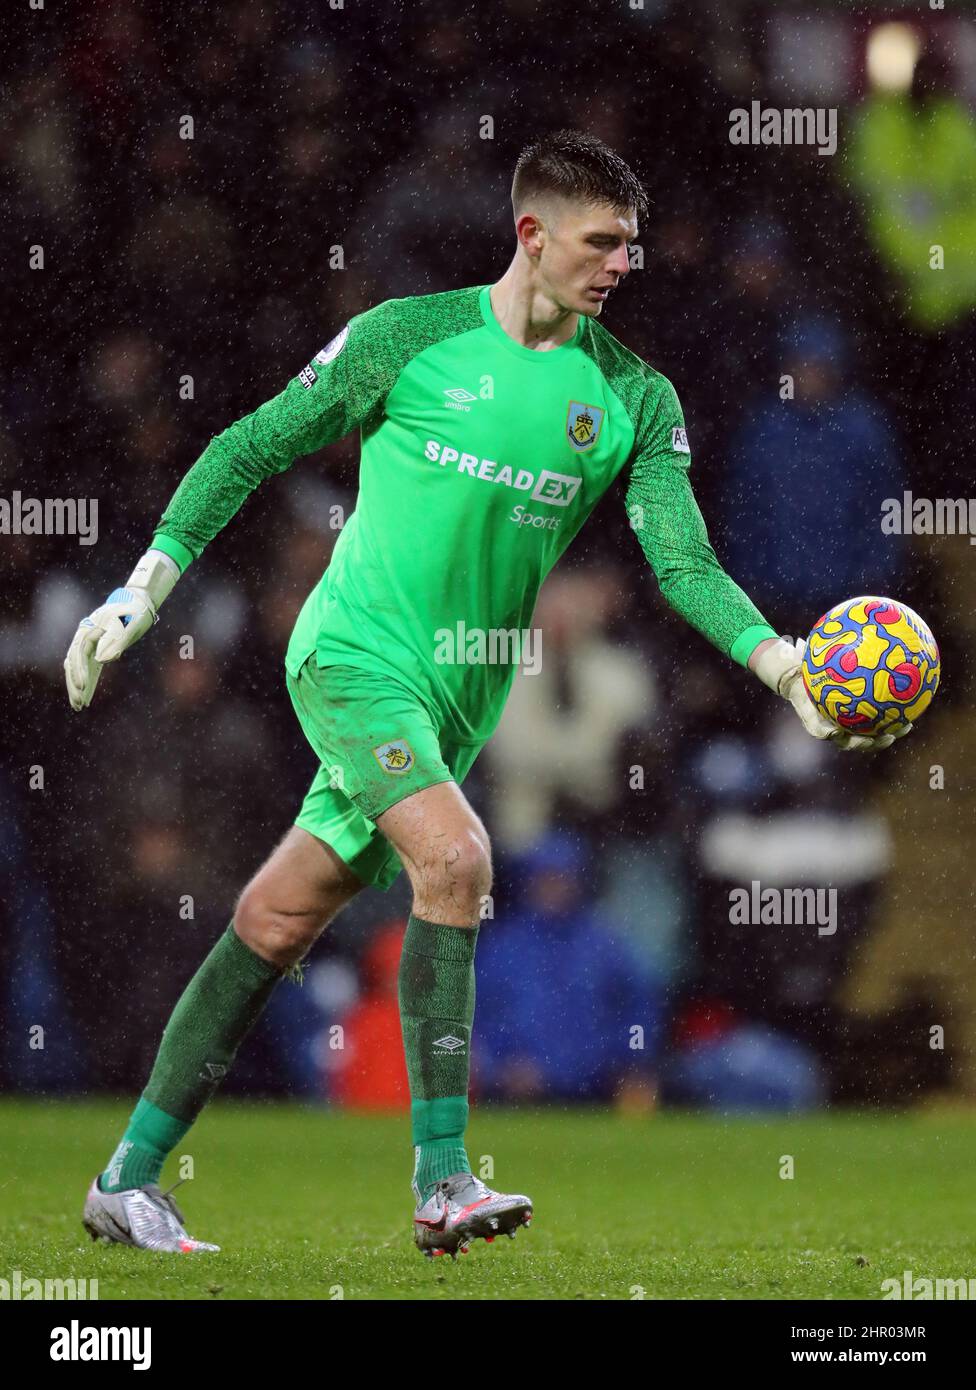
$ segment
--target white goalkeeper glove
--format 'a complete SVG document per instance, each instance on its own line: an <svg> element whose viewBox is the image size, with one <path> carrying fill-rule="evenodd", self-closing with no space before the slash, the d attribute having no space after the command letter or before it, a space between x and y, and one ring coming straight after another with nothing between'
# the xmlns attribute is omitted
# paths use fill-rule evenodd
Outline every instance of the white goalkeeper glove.
<svg viewBox="0 0 976 1390"><path fill-rule="evenodd" d="M104 664L116 660L158 621L158 609L180 577L179 567L167 554L151 548L140 560L123 588L115 589L101 606L82 620L70 645L64 664L68 696L73 709L79 711L90 704Z"/></svg>
<svg viewBox="0 0 976 1390"><path fill-rule="evenodd" d="M845 733L823 715L807 692L800 669L805 650L805 641L782 637L758 656L754 670L759 679L768 687L791 704L807 731L815 738L830 741L845 751L874 752L889 747L894 741L910 731L911 725L897 731L872 737Z"/></svg>

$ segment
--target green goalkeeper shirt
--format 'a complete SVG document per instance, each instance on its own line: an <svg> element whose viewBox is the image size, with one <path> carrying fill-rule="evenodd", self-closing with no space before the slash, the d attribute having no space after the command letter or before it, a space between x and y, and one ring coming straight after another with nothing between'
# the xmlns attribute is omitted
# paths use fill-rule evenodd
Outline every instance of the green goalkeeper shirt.
<svg viewBox="0 0 976 1390"><path fill-rule="evenodd" d="M389 675L417 694L448 738L479 744L495 730L518 662L518 635L528 630L540 585L616 477L626 467L628 516L668 603L705 637L741 664L773 630L717 561L689 483L690 453L681 409L672 383L624 347L595 320L580 315L575 337L555 349L537 352L506 335L492 311L488 285L385 302L355 317L280 394L218 435L182 480L158 525L153 541L185 570L264 479L355 429L362 431L359 495L325 572L299 613L284 660L293 675L313 652L320 665L341 664Z"/></svg>

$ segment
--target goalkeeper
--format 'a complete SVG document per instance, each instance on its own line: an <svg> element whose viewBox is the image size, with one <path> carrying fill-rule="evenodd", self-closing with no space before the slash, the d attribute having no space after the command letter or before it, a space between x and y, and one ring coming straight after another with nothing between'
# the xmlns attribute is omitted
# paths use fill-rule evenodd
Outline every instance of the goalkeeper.
<svg viewBox="0 0 976 1390"><path fill-rule="evenodd" d="M176 583L261 482L357 428L361 434L360 494L328 568L300 611L286 652L286 681L298 718L320 764L294 826L240 894L231 921L176 1003L145 1090L110 1161L88 1190L83 1219L90 1234L146 1248L193 1251L219 1248L188 1237L175 1202L158 1187L162 1165L205 1106L280 979L305 955L326 925L366 884L387 888L404 866L414 893L399 973L399 1003L411 1098L415 1242L426 1254L462 1252L473 1237L512 1236L532 1215L528 1196L493 1191L471 1173L464 1143L480 911L492 881L489 839L460 785L498 722L519 658L516 640L503 661L487 659L502 638L527 631L541 583L619 473L625 474L627 511L666 600L700 634L791 704L810 734L856 750L890 744L840 734L814 708L799 677L801 646L779 636L717 562L691 489L686 425L673 386L599 325L602 304L629 271L628 248L647 209L644 193L627 165L598 139L562 131L529 145L517 162L511 191L518 247L497 283L385 302L357 316L274 398L214 438L177 488L130 579L80 624L65 662L69 697L76 711L89 705L101 670L148 631ZM480 644L447 660L444 638L462 625Z"/></svg>

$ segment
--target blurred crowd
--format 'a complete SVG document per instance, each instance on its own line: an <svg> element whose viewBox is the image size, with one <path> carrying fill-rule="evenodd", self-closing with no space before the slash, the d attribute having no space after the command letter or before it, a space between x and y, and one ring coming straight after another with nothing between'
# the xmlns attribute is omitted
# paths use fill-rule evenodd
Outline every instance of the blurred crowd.
<svg viewBox="0 0 976 1390"><path fill-rule="evenodd" d="M973 733L966 698L974 587L949 550L880 531L883 498L958 495L973 484L958 456L959 421L972 417L976 256L961 268L976 210L976 126L937 28L910 91L882 98L852 87L836 160L807 147L732 147L728 113L763 85L765 6L751 6L723 29L704 5L622 7L612 16L538 0L502 0L457 19L457 6L226 3L200 17L153 0L92 0L82 14L35 17L34 33L4 34L0 201L10 271L0 278L0 494L98 498L98 544L81 548L69 537L1 536L0 1085L27 1090L138 1088L179 990L229 919L239 890L292 822L316 767L287 701L281 662L292 623L355 503L357 439L351 438L263 486L187 574L150 637L103 677L90 711L70 713L60 665L77 622L131 571L177 483L214 433L279 390L354 313L387 298L484 283L501 275L513 250L508 190L515 156L537 130L569 125L596 133L632 162L647 184L652 210L638 238L643 259L602 316L611 332L674 381L687 417L696 493L720 559L780 631L803 635L827 606L856 593L893 593L929 617L950 672L938 705L960 748ZM903 861L917 835L905 818L939 753L900 754L899 770L843 760L807 737L789 711L665 610L624 512L622 490L607 497L539 600L543 671L518 677L505 719L465 786L497 844L497 885L480 944L474 1094L488 1098L802 1106L836 1097L893 1099L949 1083L976 1088L972 1066L909 1050L920 1018L955 1007L976 1049L976 979L966 998L920 950L886 975L872 964L872 942L883 941L892 883L915 911ZM228 1083L229 1091L316 1096L352 1105L407 1105L396 1011L396 963L409 900L404 874L389 894L363 893L314 949L302 984L283 984ZM838 888L843 929L729 926L729 886L750 882ZM951 287L918 272L916 244L950 238L957 228ZM857 971L892 981L870 1022L858 1010Z"/></svg>

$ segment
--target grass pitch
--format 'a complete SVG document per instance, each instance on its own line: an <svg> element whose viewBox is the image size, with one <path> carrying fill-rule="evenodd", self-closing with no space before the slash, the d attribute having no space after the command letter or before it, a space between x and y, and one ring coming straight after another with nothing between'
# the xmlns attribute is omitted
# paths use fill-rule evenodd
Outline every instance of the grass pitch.
<svg viewBox="0 0 976 1390"><path fill-rule="evenodd" d="M881 1282L911 1269L915 1277L976 1278L976 1240L970 1218L976 1118L971 1112L925 1111L905 1115L852 1113L797 1119L734 1119L671 1112L643 1118L600 1110L505 1110L482 1106L474 1110L467 1143L475 1170L484 1154L494 1159L492 1186L529 1193L536 1203L533 1225L513 1241L475 1242L466 1257L426 1261L411 1245L410 1143L407 1117L376 1117L278 1104L214 1104L179 1148L193 1158L195 1174L177 1193L191 1233L222 1245L221 1254L181 1258L92 1244L79 1223L86 1186L112 1149L128 1115L128 1104L0 1100L0 1278L98 1278L100 1299L633 1299L881 1299ZM164 1170L164 1189L179 1177L175 1157ZM792 1155L795 1177L780 1177L784 1155Z"/></svg>

